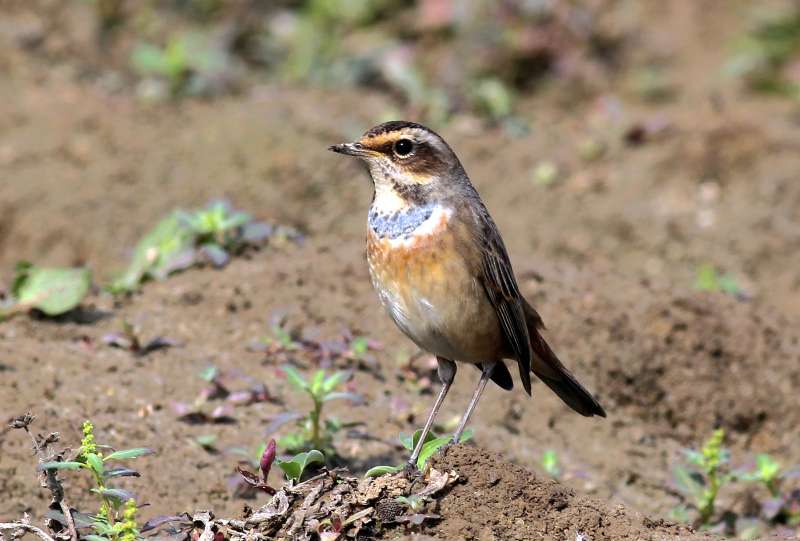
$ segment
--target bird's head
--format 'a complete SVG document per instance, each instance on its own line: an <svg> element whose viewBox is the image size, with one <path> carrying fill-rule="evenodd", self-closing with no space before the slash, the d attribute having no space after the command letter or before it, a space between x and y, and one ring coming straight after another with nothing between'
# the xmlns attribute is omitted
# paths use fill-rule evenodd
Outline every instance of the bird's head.
<svg viewBox="0 0 800 541"><path fill-rule="evenodd" d="M416 123L404 121L391 121L376 126L369 130L355 142L335 145L328 148L335 152L360 158L366 163L378 193L390 190L409 203L422 203L443 195L457 184L465 180L466 176L460 163L454 152L444 140L431 129Z"/></svg>

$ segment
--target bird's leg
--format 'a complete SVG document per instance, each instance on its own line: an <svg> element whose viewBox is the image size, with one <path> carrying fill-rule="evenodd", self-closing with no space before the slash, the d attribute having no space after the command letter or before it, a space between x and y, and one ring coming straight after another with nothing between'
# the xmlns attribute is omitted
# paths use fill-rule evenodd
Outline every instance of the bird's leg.
<svg viewBox="0 0 800 541"><path fill-rule="evenodd" d="M496 360L482 363L482 373L478 385L468 406L453 436L452 443L458 443L469 419L474 410L497 363Z"/></svg>
<svg viewBox="0 0 800 541"><path fill-rule="evenodd" d="M452 361L441 357L437 357L438 365L437 372L443 386L435 402L427 420L423 428L419 439L408 461L408 465L414 467L436 416L454 380L457 369L456 364Z"/></svg>

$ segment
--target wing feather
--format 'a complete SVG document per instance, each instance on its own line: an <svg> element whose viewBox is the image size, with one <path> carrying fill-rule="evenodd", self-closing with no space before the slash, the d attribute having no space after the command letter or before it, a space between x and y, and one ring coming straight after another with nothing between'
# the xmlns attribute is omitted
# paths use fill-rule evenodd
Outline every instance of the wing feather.
<svg viewBox="0 0 800 541"><path fill-rule="evenodd" d="M517 360L521 380L527 393L531 393L530 371L531 363L531 354L530 341L522 297L519 291L505 247L493 222L485 210L481 217L483 226L482 283L488 297L496 312L506 338Z"/></svg>

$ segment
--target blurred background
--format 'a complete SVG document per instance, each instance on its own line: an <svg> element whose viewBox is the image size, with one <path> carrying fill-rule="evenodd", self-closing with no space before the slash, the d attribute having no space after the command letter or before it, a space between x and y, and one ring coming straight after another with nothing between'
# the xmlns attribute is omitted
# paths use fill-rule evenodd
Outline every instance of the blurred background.
<svg viewBox="0 0 800 541"><path fill-rule="evenodd" d="M431 368L383 315L369 285L362 251L371 187L361 167L325 151L330 144L353 139L378 122L400 118L428 124L453 145L504 234L522 289L543 315L556 349L612 414L604 424L577 419L537 386L534 400L493 390L475 420L476 442L534 469L543 468L543 450L559 453L563 481L581 491L662 516L686 503L672 479L683 448L700 446L714 428L723 427L739 467L766 451L787 466L797 463L800 284L800 1L466 0L0 0L0 285L7 306L15 303L16 262L87 269L92 274L80 316L19 315L0 324L0 363L3 416L34 410L72 437L88 415L116 442L138 439L161 450L150 471L162 471L180 455L187 465L153 481L152 502L168 513L201 504L231 511L242 506L223 481L232 468L224 449L257 446L280 406L253 404L231 425L181 423L169 398L198 391L204 366L246 371L272 388L275 367L286 360L286 352L250 346L268 334L321 343L335 335L346 353L354 336L375 363L339 355L324 362L383 374L363 392L369 406L348 413L380 442L340 433L336 449L356 471L403 453L385 442L418 423L430 401ZM258 247L206 246L156 267L135 266L142 239L176 209L201 209L219 199L269 227L253 228ZM16 495L0 504L0 515L33 509L39 496L28 478L25 443L0 440L0 492ZM136 359L103 339L125 324L149 337L170 336L183 345ZM725 505L740 517L762 516L749 505L763 496L753 488L736 488ZM448 406L451 416L460 411L473 383L464 373ZM196 438L212 435L219 454L209 454ZM761 533L779 524L757 517Z"/></svg>

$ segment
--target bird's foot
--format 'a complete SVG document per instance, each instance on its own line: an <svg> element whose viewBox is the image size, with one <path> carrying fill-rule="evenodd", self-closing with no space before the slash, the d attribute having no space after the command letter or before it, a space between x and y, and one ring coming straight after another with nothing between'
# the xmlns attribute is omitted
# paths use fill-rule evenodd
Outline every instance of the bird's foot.
<svg viewBox="0 0 800 541"><path fill-rule="evenodd" d="M404 476L408 479L413 481L421 476L422 472L418 469L416 465L416 461L408 461L405 465L403 472Z"/></svg>

